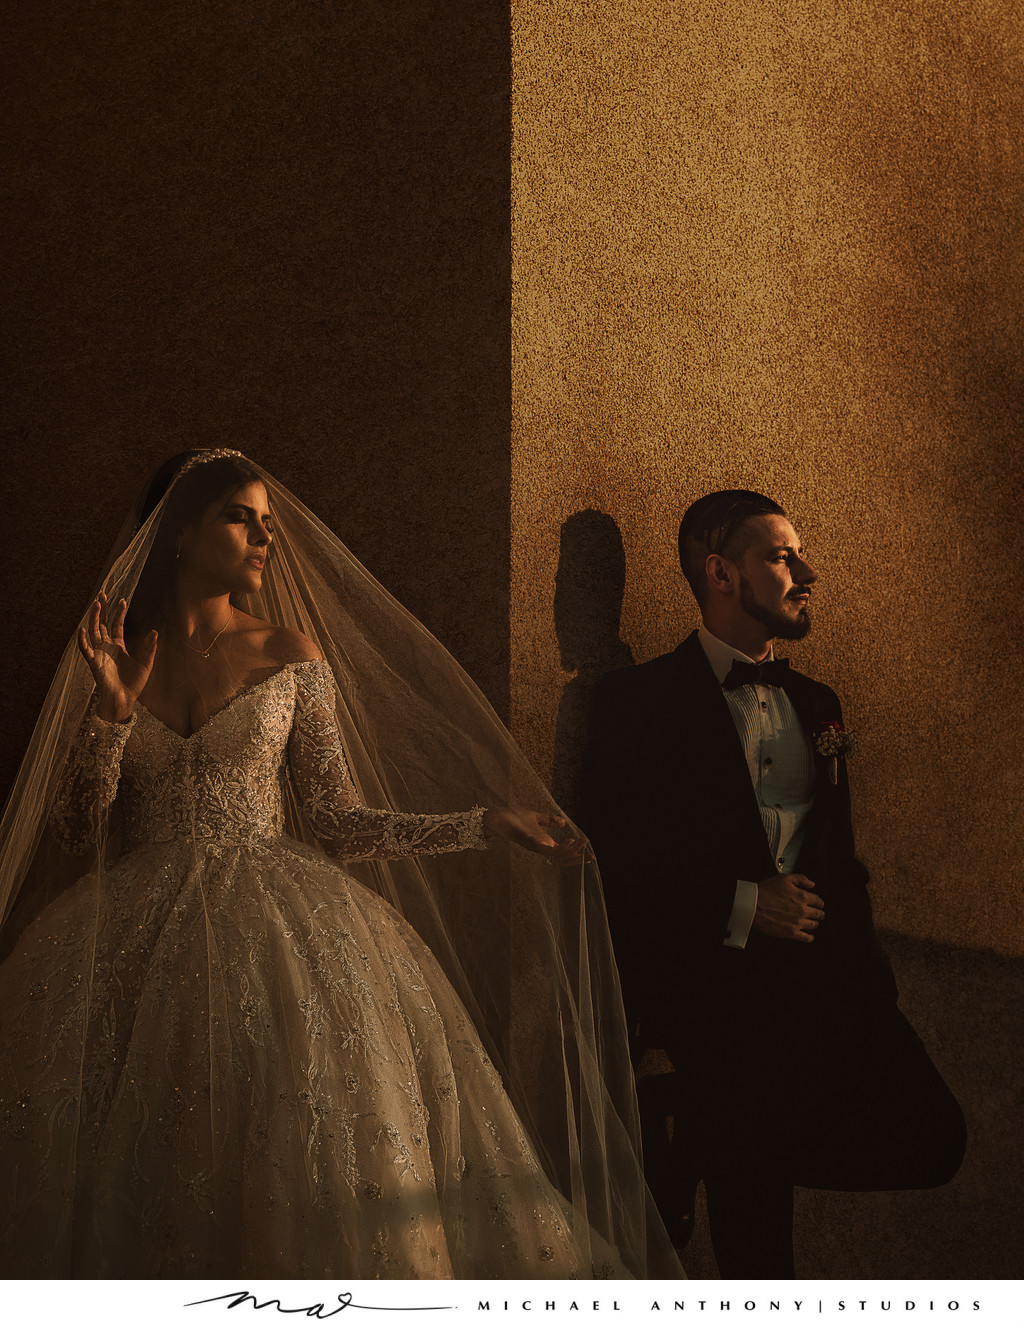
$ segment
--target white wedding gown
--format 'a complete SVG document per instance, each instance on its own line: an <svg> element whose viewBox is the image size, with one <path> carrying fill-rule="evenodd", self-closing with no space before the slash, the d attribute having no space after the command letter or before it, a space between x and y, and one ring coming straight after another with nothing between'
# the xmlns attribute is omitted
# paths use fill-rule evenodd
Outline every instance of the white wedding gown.
<svg viewBox="0 0 1024 1330"><path fill-rule="evenodd" d="M122 858L102 875L84 878L39 915L0 970L0 1269L14 1277L121 1277L556 1278L624 1275L612 1253L583 1267L565 1202L547 1180L460 1001L426 946L398 913L324 854L283 834L287 772L322 845L339 858L435 853L483 845L479 813L423 816L368 811L357 803L333 721L334 684L324 661L288 665L244 692L185 740L141 707L126 727L89 721L63 785L54 820L67 845L95 840L95 819L118 795L122 812Z"/></svg>

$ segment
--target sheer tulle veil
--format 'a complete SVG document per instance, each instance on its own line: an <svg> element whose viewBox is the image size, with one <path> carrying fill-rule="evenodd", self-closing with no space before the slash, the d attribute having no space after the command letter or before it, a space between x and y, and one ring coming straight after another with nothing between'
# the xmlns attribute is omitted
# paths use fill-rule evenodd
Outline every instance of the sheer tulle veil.
<svg viewBox="0 0 1024 1330"><path fill-rule="evenodd" d="M345 869L401 910L431 948L467 1007L549 1176L572 1203L577 1242L587 1251L594 1233L617 1249L626 1265L637 1277L678 1277L681 1272L643 1181L637 1116L625 1025L598 873L594 865L567 870L496 841L486 852L355 863ZM337 679L337 721L361 800L369 807L415 812L453 811L479 805L517 804L551 810L552 799L479 690L440 644L375 581L337 538L294 496L256 465L267 492L276 534L260 592L239 607L282 626L298 628L317 643ZM27 922L74 879L113 862L118 852L116 816L96 827L93 851L74 860L59 850L46 827L55 788L90 701L93 680L72 638L65 650L4 814L0 839L0 950L5 955ZM99 582L111 607L122 595L131 603L148 561L160 548L161 521L181 476L205 461L242 454L216 450L189 456L164 496L140 524L137 510L129 516ZM290 833L315 844L296 807L290 810ZM61 1164L66 1195L74 1193L74 1149ZM66 1112L76 1112L72 1088Z"/></svg>

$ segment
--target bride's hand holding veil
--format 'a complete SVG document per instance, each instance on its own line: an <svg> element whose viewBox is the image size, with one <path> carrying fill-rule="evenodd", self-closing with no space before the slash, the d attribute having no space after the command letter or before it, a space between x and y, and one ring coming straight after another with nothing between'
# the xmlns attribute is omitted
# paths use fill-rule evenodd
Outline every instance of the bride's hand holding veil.
<svg viewBox="0 0 1024 1330"><path fill-rule="evenodd" d="M483 819L484 833L489 836L498 836L540 855L558 866L570 866L594 861L586 839L576 837L557 842L546 829L559 829L567 825L564 818L525 808L513 807L488 808Z"/></svg>
<svg viewBox="0 0 1024 1330"><path fill-rule="evenodd" d="M127 720L150 675L156 654L158 635L154 628L139 644L137 660L127 651L124 640L124 624L128 606L125 598L120 600L110 631L102 621L108 600L102 591L91 609L87 624L79 629L78 646L95 679L97 694L97 713L103 721L123 723Z"/></svg>

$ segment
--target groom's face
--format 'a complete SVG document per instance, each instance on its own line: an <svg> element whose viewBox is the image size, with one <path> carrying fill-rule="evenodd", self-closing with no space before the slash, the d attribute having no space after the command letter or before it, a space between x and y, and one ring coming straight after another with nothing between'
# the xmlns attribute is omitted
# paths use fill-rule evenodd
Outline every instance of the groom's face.
<svg viewBox="0 0 1024 1330"><path fill-rule="evenodd" d="M806 635L811 625L809 606L812 584L817 580L817 573L804 557L799 537L788 519L772 514L749 519L744 525L743 534L746 547L738 565L741 609L761 626L768 628L774 637L797 641Z"/></svg>

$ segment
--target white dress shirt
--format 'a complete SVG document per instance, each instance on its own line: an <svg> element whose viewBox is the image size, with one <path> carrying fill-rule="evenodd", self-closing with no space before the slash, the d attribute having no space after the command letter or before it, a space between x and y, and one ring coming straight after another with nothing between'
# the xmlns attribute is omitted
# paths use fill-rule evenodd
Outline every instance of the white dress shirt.
<svg viewBox="0 0 1024 1330"><path fill-rule="evenodd" d="M805 822L814 800L815 768L812 748L787 693L780 687L751 683L723 692L741 742L766 836L778 873L792 872L803 841ZM757 884L739 880L724 945L740 948L745 947L757 906ZM753 663L752 659L711 634L702 625L697 636L720 685L736 660Z"/></svg>

